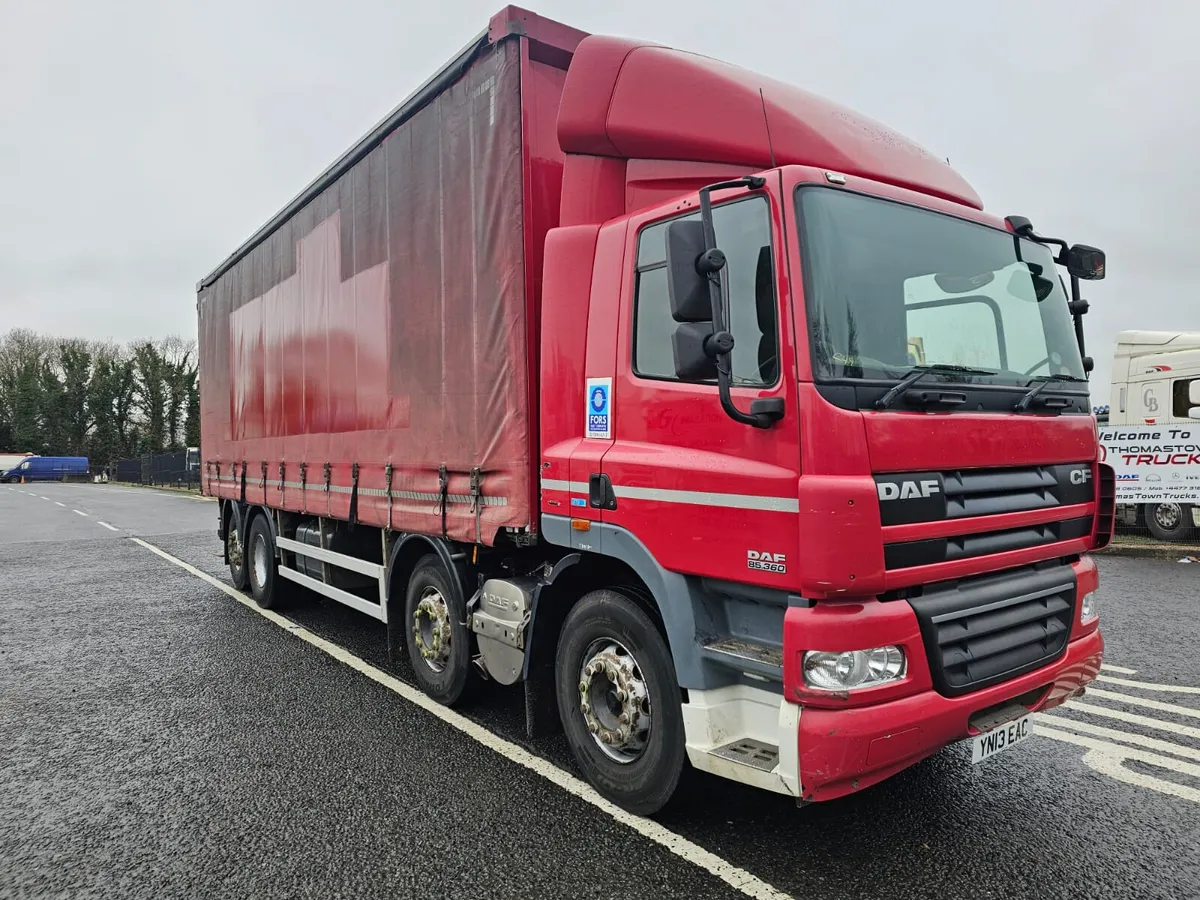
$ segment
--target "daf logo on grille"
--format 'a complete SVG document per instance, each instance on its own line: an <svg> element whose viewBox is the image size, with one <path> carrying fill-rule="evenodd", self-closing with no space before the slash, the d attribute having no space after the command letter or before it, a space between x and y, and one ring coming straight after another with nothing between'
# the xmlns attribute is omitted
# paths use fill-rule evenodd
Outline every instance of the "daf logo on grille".
<svg viewBox="0 0 1200 900"><path fill-rule="evenodd" d="M914 499L924 499L941 492L938 480L929 479L930 480L893 482L879 482L877 486L879 499L883 501Z"/></svg>

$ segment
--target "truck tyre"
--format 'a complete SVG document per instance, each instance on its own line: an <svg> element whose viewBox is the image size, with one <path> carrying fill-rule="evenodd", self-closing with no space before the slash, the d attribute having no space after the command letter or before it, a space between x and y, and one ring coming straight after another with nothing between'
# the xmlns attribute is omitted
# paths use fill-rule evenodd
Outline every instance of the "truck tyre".
<svg viewBox="0 0 1200 900"><path fill-rule="evenodd" d="M598 590L585 595L570 611L560 633L555 670L559 708L564 730L575 759L588 781L605 797L631 813L650 816L663 808L672 796L680 779L686 759L680 689L668 647L654 622L630 597L613 590Z"/></svg>
<svg viewBox="0 0 1200 900"><path fill-rule="evenodd" d="M269 523L263 515L255 515L249 528L244 557L248 575L250 592L257 605L264 609L277 609L283 604L284 594L277 571L274 541Z"/></svg>
<svg viewBox="0 0 1200 900"><path fill-rule="evenodd" d="M1146 513L1146 522L1148 529L1153 536L1164 541L1182 541L1190 536L1193 529L1192 505L1177 503L1161 503L1148 506Z"/></svg>
<svg viewBox="0 0 1200 900"><path fill-rule="evenodd" d="M239 517L235 514L231 514L225 529L226 552L232 585L237 589L242 591L246 590L249 584L248 568L246 564L246 556L239 533Z"/></svg>
<svg viewBox="0 0 1200 900"><path fill-rule="evenodd" d="M451 707L460 704L467 699L477 679L471 668L471 636L466 624L466 610L452 586L451 578L437 555L429 554L419 560L409 580L404 607L404 630L406 646L416 682L425 694L441 704Z"/></svg>

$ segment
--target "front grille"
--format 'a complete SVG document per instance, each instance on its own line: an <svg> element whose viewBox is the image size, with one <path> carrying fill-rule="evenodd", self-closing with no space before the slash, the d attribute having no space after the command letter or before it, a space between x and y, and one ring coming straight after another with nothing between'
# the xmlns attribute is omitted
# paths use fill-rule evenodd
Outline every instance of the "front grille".
<svg viewBox="0 0 1200 900"><path fill-rule="evenodd" d="M949 518L985 515L1047 508L1058 504L1054 492L1060 481L1049 467L967 471L946 473L945 486Z"/></svg>
<svg viewBox="0 0 1200 900"><path fill-rule="evenodd" d="M1071 567L1056 560L1035 566L926 586L920 595L907 598L918 619L935 688L945 696L957 696L1010 679L1049 663L1065 652L1075 613L1076 580Z"/></svg>
<svg viewBox="0 0 1200 900"><path fill-rule="evenodd" d="M1092 465L1083 462L1063 465L960 470L875 475L881 508L881 524L886 526L1047 509L1067 505L1092 502L1095 488L1091 481Z"/></svg>
<svg viewBox="0 0 1200 900"><path fill-rule="evenodd" d="M894 570L1035 547L1088 536L1092 531L1092 517L1088 516L1017 528L941 538L924 539L886 544L884 548L886 569Z"/></svg>

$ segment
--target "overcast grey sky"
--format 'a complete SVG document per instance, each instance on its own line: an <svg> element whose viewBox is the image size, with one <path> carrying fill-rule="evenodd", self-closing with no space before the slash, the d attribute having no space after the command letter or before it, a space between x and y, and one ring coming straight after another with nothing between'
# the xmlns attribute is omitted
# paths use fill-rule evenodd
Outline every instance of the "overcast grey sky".
<svg viewBox="0 0 1200 900"><path fill-rule="evenodd" d="M194 283L483 27L501 0L398 0L0 0L0 333L12 327L118 340L195 332ZM1087 287L1089 348L1097 360L1093 402L1105 402L1113 335L1121 328L1200 329L1197 216L1200 212L1200 60L1194 38L1200 7L1184 2L1064 2L1031 4L940 2L767 2L763 0L609 0L605 3L533 0L525 5L587 31L636 36L721 58L833 98L906 134L950 162L972 183L993 213L1027 215L1039 230L1107 250L1109 279Z"/></svg>

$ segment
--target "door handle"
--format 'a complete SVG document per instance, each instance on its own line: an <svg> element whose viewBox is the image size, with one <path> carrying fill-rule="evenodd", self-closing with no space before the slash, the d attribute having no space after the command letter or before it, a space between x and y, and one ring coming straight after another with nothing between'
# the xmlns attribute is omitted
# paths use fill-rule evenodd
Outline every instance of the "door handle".
<svg viewBox="0 0 1200 900"><path fill-rule="evenodd" d="M589 477L589 500L591 507L609 510L615 510L617 506L615 494L610 478L607 474L593 473Z"/></svg>

